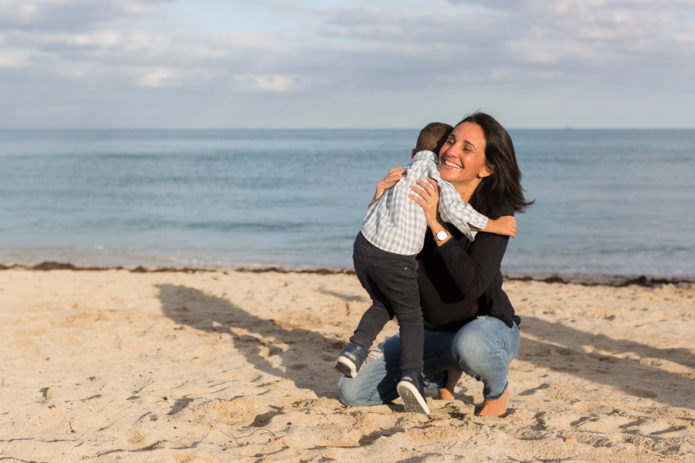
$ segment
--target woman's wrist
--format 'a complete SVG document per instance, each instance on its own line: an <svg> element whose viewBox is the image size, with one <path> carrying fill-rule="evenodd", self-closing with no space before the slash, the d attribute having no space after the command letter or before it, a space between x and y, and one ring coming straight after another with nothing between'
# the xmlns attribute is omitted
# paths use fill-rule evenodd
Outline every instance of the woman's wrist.
<svg viewBox="0 0 695 463"><path fill-rule="evenodd" d="M451 238L451 235L446 227L443 222L437 221L430 225L430 230L434 238L437 245L439 246L443 244Z"/></svg>

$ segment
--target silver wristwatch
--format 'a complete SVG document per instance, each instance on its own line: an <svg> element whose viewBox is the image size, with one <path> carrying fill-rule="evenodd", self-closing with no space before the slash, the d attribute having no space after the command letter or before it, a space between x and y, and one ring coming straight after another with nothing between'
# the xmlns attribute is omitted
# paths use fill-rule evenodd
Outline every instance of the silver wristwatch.
<svg viewBox="0 0 695 463"><path fill-rule="evenodd" d="M449 237L449 233L447 231L444 230L438 231L435 236L435 240L440 242L445 240Z"/></svg>

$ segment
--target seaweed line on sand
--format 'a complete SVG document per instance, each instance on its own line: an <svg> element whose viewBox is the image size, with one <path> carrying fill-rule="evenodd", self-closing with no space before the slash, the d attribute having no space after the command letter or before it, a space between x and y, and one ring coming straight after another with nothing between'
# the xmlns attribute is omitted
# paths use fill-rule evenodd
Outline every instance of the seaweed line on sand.
<svg viewBox="0 0 695 463"><path fill-rule="evenodd" d="M37 264L0 263L0 270L52 271L57 270L86 271L99 271L122 270L134 273L164 273L168 272L193 273L227 272L229 271L255 273L296 273L303 274L336 275L340 274L354 275L354 269L338 268L287 268L278 266L256 267L233 267L229 268L209 267L197 267L185 266L181 267L169 266L116 266L78 265L68 262L45 261ZM689 278L664 278L650 277L643 275L625 275L557 275L512 275L505 275L505 280L516 281L539 281L547 283L572 284L578 284L586 286L609 286L622 287L632 285L646 287L653 287L667 284L694 283L695 279Z"/></svg>

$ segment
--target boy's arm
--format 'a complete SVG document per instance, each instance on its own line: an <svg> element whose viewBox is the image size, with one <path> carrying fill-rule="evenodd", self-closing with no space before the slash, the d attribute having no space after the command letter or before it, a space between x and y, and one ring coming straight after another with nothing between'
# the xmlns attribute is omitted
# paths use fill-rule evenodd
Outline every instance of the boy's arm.
<svg viewBox="0 0 695 463"><path fill-rule="evenodd" d="M489 219L475 210L470 204L463 201L458 193L450 183L440 178L438 180L440 188L440 214L445 221L453 224L472 241L473 239L470 229L506 236L516 237L516 219L512 216L504 216L497 219ZM456 223L461 223L461 220L465 221L463 228ZM445 215L447 216L449 220L445 219Z"/></svg>
<svg viewBox="0 0 695 463"><path fill-rule="evenodd" d="M375 194L369 206L373 205L377 201L383 196L385 192L395 186L400 180L406 176L413 178L425 178L428 172L428 165L433 163L431 155L421 151L415 154L411 159L409 163L406 167L398 167L392 168L386 176L378 182Z"/></svg>
<svg viewBox="0 0 695 463"><path fill-rule="evenodd" d="M475 238L471 232L471 226L477 230L484 230L489 223L489 219L475 210L471 205L465 202L451 184L437 176L437 178L440 190L439 212L443 221L453 224L458 229L472 242Z"/></svg>
<svg viewBox="0 0 695 463"><path fill-rule="evenodd" d="M405 168L401 167L395 167L390 170L386 177L380 179L377 185L374 197L373 198L369 205L370 206L382 197L385 192L393 187L405 174Z"/></svg>
<svg viewBox="0 0 695 463"><path fill-rule="evenodd" d="M515 237L517 228L516 221L513 216L503 216L497 219L489 219L486 226L480 230L482 231L500 235L505 236Z"/></svg>

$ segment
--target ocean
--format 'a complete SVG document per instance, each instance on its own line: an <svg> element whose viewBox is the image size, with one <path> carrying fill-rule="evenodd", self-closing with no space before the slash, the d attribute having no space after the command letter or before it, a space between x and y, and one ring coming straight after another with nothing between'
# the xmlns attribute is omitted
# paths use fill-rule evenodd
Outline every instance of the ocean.
<svg viewBox="0 0 695 463"><path fill-rule="evenodd" d="M230 267L249 266L280 266L294 268L351 267L351 248L377 181L392 167L407 163L419 129L385 130L22 130L0 130L0 262L30 263L56 261L87 265ZM606 275L685 279L695 279L695 130L511 130L527 196L537 202L518 217L518 237L511 240L502 267L506 275Z"/></svg>

